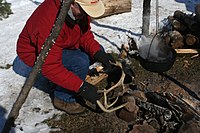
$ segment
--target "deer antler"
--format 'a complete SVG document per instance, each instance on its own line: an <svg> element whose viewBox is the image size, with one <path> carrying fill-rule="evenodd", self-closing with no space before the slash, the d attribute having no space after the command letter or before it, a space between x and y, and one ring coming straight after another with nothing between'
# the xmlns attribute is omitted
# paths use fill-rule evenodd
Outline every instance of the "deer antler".
<svg viewBox="0 0 200 133"><path fill-rule="evenodd" d="M109 113L117 110L121 108L122 108L128 104L126 103L125 103L117 107L109 109L111 108L109 107L112 107L118 100L119 96L117 96L117 97L114 102L113 102L110 104L108 104L107 99L107 94L114 89L119 86L122 85L122 89L123 89L121 94L124 94L125 92L125 88L123 82L124 82L125 74L122 68L122 64L120 62L116 62L116 63L115 65L120 67L122 71L122 75L119 81L117 82L119 83L117 83L110 88L109 89L105 89L98 92L103 93L104 93L104 104L102 104L98 99L97 102L98 106L105 112L108 112Z"/></svg>

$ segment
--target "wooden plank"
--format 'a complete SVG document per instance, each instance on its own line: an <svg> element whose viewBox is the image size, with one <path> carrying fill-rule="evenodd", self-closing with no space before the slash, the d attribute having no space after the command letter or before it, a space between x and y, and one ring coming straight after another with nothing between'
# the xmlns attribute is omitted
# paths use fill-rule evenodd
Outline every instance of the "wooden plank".
<svg viewBox="0 0 200 133"><path fill-rule="evenodd" d="M99 73L99 76L91 76L87 75L86 77L86 81L91 84L94 85L98 84L99 82L108 77L109 76L105 73ZM96 67L97 72L99 72L103 70L103 67L101 66L97 66L99 67Z"/></svg>
<svg viewBox="0 0 200 133"><path fill-rule="evenodd" d="M174 50L178 53L199 53L200 49L176 49Z"/></svg>
<svg viewBox="0 0 200 133"><path fill-rule="evenodd" d="M108 75L104 73L100 73L102 74L99 74L99 76L88 76L87 74L86 80L87 82L93 85L96 85L97 84L104 79L108 77Z"/></svg>

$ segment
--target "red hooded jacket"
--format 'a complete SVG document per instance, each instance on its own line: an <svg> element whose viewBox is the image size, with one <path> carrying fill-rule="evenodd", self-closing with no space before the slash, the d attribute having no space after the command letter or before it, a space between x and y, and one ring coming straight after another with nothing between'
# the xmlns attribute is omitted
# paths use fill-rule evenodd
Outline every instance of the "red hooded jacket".
<svg viewBox="0 0 200 133"><path fill-rule="evenodd" d="M65 68L62 63L62 50L66 48L69 49L74 49L83 48L87 54L91 57L93 57L95 53L101 49L99 43L95 40L93 35L90 29L90 20L89 16L88 16L81 20L79 24L77 23L72 26L65 22L55 43L51 49L42 67L42 74L50 80L58 85L70 90L77 92L79 89L83 81L77 76L73 73ZM19 36L17 43L17 53L19 57L23 62L29 66L33 67L37 58L46 39L50 34L52 28L59 11L60 5L60 0L45 0L33 13L27 21L25 26Z"/></svg>

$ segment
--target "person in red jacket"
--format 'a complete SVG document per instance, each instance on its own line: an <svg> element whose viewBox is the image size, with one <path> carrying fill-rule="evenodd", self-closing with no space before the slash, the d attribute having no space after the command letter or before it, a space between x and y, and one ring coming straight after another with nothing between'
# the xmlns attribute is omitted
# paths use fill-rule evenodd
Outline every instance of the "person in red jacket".
<svg viewBox="0 0 200 133"><path fill-rule="evenodd" d="M105 12L105 8L101 0L75 0L71 5L67 16L64 24L62 27L58 37L55 42L55 43L49 52L47 57L42 67L42 76L46 77L49 80L57 85L55 89L54 94L53 105L57 108L66 112L70 114L74 114L83 112L86 108L79 104L76 98L80 96L84 99L89 101L95 104L100 97L97 92L97 88L89 83L85 81L86 76L88 72L91 61L98 61L102 63L106 71L112 68L110 62L115 62L115 60L109 55L105 53L102 46L95 40L93 35L90 29L90 17L97 17L101 16ZM14 62L13 67L14 71L19 74L23 76L27 77L31 71L37 59L37 57L40 53L43 45L46 39L50 34L60 8L62 0L45 0L33 13L27 21L22 31L19 36L17 43L17 57Z"/></svg>

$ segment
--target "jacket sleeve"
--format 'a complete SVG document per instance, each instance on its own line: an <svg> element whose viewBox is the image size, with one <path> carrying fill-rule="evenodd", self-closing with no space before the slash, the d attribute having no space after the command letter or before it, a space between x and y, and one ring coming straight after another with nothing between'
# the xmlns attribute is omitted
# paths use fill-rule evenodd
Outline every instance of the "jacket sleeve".
<svg viewBox="0 0 200 133"><path fill-rule="evenodd" d="M31 67L33 67L35 63L37 54L36 46L33 44L36 43L37 39L35 34L33 34L29 36L28 35L28 30L27 26L25 26L20 34L18 39L17 42L17 54L22 61L23 59L23 62L27 65Z"/></svg>
<svg viewBox="0 0 200 133"><path fill-rule="evenodd" d="M90 17L88 21L88 29L82 36L80 40L80 44L82 48L83 47L84 50L88 53L91 58L93 58L95 53L100 50L101 50L101 46L100 45L95 39L93 34L91 30L90 23Z"/></svg>
<svg viewBox="0 0 200 133"><path fill-rule="evenodd" d="M63 66L62 61L62 48L57 45L56 46L56 42L51 49L42 67L42 74L50 80L60 86L69 90L73 91L78 92L79 89L83 81L76 75L72 72L68 70Z"/></svg>

